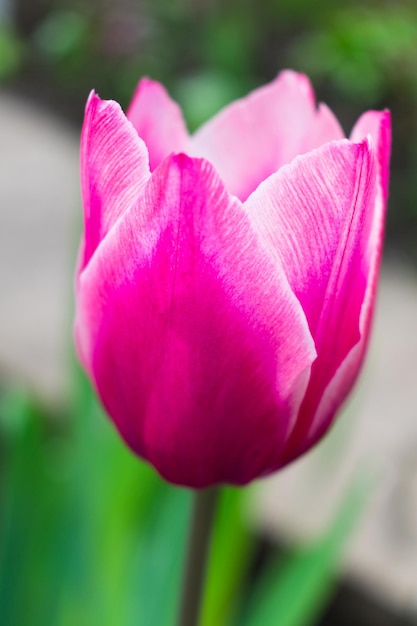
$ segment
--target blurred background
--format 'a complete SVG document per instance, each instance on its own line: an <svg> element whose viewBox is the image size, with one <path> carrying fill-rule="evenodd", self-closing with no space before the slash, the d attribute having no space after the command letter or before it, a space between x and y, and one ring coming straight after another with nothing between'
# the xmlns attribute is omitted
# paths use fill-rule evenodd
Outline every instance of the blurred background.
<svg viewBox="0 0 417 626"><path fill-rule="evenodd" d="M72 345L72 278L81 221L78 175L78 141L86 98L91 89L126 106L139 78L145 74L162 82L180 103L191 132L231 100L272 79L280 69L291 68L309 74L319 100L328 103L348 134L359 115L367 109L391 108L393 123L392 171L386 243L379 304L370 358L359 391L323 445L281 474L245 490L226 490L221 502L203 617L204 626L310 625L417 624L417 70L417 4L412 0L381 1L281 0L118 0L0 0L0 624L7 626L125 624L152 626L173 623L190 494L169 487L125 450L103 415L75 361Z"/></svg>

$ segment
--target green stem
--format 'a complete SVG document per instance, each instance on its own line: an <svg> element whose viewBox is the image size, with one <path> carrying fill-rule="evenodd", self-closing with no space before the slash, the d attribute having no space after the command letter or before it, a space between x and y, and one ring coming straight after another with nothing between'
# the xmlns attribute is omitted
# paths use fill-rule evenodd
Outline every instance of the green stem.
<svg viewBox="0 0 417 626"><path fill-rule="evenodd" d="M218 489L210 488L204 490L194 491L194 497L191 524L183 582L182 597L178 621L178 626L198 626L202 599L207 559L209 552L210 538Z"/></svg>

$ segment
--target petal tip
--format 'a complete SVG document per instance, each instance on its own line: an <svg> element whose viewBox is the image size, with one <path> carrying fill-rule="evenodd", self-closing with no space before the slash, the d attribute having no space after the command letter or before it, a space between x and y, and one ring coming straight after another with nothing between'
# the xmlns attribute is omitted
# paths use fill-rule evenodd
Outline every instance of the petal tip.
<svg viewBox="0 0 417 626"><path fill-rule="evenodd" d="M85 107L85 116L91 116L92 114L95 110L97 106L100 99L98 95L94 89L92 89L88 95Z"/></svg>
<svg viewBox="0 0 417 626"><path fill-rule="evenodd" d="M179 153L174 153L169 157L168 158L171 162L171 163L180 166L178 167L183 167L191 164L197 161L201 161L203 159L199 159L188 155L183 152L177 152Z"/></svg>
<svg viewBox="0 0 417 626"><path fill-rule="evenodd" d="M140 94L144 91L151 89L154 85L159 84L148 76L142 76L139 81L135 90L132 100L133 100Z"/></svg>
<svg viewBox="0 0 417 626"><path fill-rule="evenodd" d="M148 96L153 97L168 96L167 92L164 86L159 82L147 76L142 76L138 83L127 111L127 118L134 109L138 101L144 97Z"/></svg>
<svg viewBox="0 0 417 626"><path fill-rule="evenodd" d="M99 114L103 111L108 108L115 109L121 109L120 105L114 100L109 100L101 99L97 92L93 89L89 94L86 104L85 111L85 119L90 121L97 112Z"/></svg>
<svg viewBox="0 0 417 626"><path fill-rule="evenodd" d="M309 78L306 74L298 72L288 69L284 69L279 72L276 78L277 81L281 81L285 83L289 86L297 88L306 96L315 103L315 93Z"/></svg>

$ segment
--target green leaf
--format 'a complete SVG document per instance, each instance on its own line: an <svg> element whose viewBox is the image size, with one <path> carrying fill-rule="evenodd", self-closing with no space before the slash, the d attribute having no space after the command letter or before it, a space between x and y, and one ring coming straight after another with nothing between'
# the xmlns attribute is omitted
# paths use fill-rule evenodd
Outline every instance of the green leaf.
<svg viewBox="0 0 417 626"><path fill-rule="evenodd" d="M234 611L241 585L247 573L253 551L254 537L249 531L242 517L242 504L247 492L243 489L235 488L223 488L221 493L213 531L213 536L202 613L201 626L222 626L229 623Z"/></svg>
<svg viewBox="0 0 417 626"><path fill-rule="evenodd" d="M369 483L357 480L352 486L344 498L332 526L324 537L315 544L301 548L293 552L284 563L274 563L262 578L256 588L243 626L305 626L314 624L330 597L335 584L335 577L342 550L363 508L369 489Z"/></svg>
<svg viewBox="0 0 417 626"><path fill-rule="evenodd" d="M0 541L0 603L2 619L12 626L54 624L53 616L61 588L61 579L51 575L50 566L57 556L57 530L63 518L65 497L59 472L51 471L51 443L46 434L46 418L42 410L27 394L17 391L3 394L0 408L1 436L3 447L1 482Z"/></svg>
<svg viewBox="0 0 417 626"><path fill-rule="evenodd" d="M160 498L146 529L137 545L134 567L130 573L129 589L131 598L129 619L125 623L131 626L173 626L176 621L178 606L180 587L183 575L183 564L186 540L189 522L191 495L189 491L165 485L165 492Z"/></svg>
<svg viewBox="0 0 417 626"><path fill-rule="evenodd" d="M63 614L69 615L63 624L73 624L77 615L88 609L90 617L87 623L111 626L116 623L128 624L131 605L135 604L137 595L132 591L132 571L135 567L137 547L146 535L149 522L167 487L151 467L140 460L124 445L109 419L104 413L83 374L76 370L77 387L73 405L74 427L72 486L69 496L69 514L72 519L72 542L71 554L77 556L68 565L67 597L63 606Z"/></svg>

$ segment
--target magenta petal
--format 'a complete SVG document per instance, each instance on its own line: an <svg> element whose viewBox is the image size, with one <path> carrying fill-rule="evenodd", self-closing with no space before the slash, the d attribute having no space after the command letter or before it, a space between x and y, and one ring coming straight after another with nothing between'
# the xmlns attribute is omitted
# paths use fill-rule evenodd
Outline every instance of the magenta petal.
<svg viewBox="0 0 417 626"><path fill-rule="evenodd" d="M391 119L390 112L386 110L382 112L376 111L368 111L359 118L352 131L351 136L351 141L360 141L368 135L371 135L376 145L379 168L380 181L382 186L383 198L385 202L388 195L389 164L391 148Z"/></svg>
<svg viewBox="0 0 417 626"><path fill-rule="evenodd" d="M169 96L164 87L159 83L144 77L140 82L127 112L127 117L131 121L140 137L145 141L149 152L150 167L152 171L170 154L174 152L187 152L189 137L180 108Z"/></svg>
<svg viewBox="0 0 417 626"><path fill-rule="evenodd" d="M300 301L307 318L313 337L317 340L324 301L328 296L329 282L335 267L340 246L344 244L343 235L347 236L352 217L363 194L369 190L371 151L366 143L356 144L347 140L327 144L317 150L298 158L265 181L248 199L244 206L250 217L254 227L268 246L272 248L283 265L291 286Z"/></svg>
<svg viewBox="0 0 417 626"><path fill-rule="evenodd" d="M209 163L180 155L167 160L154 173L143 195L112 231L79 278L76 329L79 349L108 411L128 444L139 454L151 461L169 481L200 488L218 482L244 483L278 466L284 443L302 401L316 354L302 308L291 290L280 264L257 238L240 203L229 195Z"/></svg>
<svg viewBox="0 0 417 626"><path fill-rule="evenodd" d="M191 139L190 148L192 154L205 157L215 166L230 192L243 200L265 179L299 154L316 147L326 141L339 138L343 135L338 123L327 108L316 109L314 94L308 78L304 75L289 71L284 71L271 83L256 90L247 97L230 105L197 131Z"/></svg>
<svg viewBox="0 0 417 626"><path fill-rule="evenodd" d="M307 437L323 393L338 369L361 338L361 318L366 296L372 257L380 247L380 240L373 241L377 188L377 165L375 151L367 141L357 144L347 141L332 142L298 159L265 182L248 200L246 206L254 224L268 245L274 247L307 317L318 355L313 367L310 383L292 436L287 445L287 460L300 453L300 448L311 444ZM339 406L346 394L345 388L344 393L336 396L332 405Z"/></svg>
<svg viewBox="0 0 417 626"><path fill-rule="evenodd" d="M337 119L331 110L324 103L320 103L316 112L313 122L306 131L300 143L298 154L303 154L312 150L324 144L333 140L343 139L345 136L341 127Z"/></svg>
<svg viewBox="0 0 417 626"><path fill-rule="evenodd" d="M352 132L352 139L359 140L369 133L372 137L375 143L378 166L378 179L373 205L367 211L361 240L362 270L366 277L366 285L359 320L360 339L358 343L353 347L339 367L323 393L307 434L303 448L305 449L322 436L329 426L342 399L346 397L354 383L361 367L367 346L375 299L382 247L386 207L386 200L388 193L388 174L391 143L391 128L390 113L386 111L382 112L370 111L361 117Z"/></svg>
<svg viewBox="0 0 417 626"><path fill-rule="evenodd" d="M119 217L136 201L150 174L146 147L136 134L132 126L126 119L119 105L112 101L103 101L93 91L87 102L81 141L81 180L84 211L84 236L79 261L79 270L86 265L96 248Z"/></svg>

